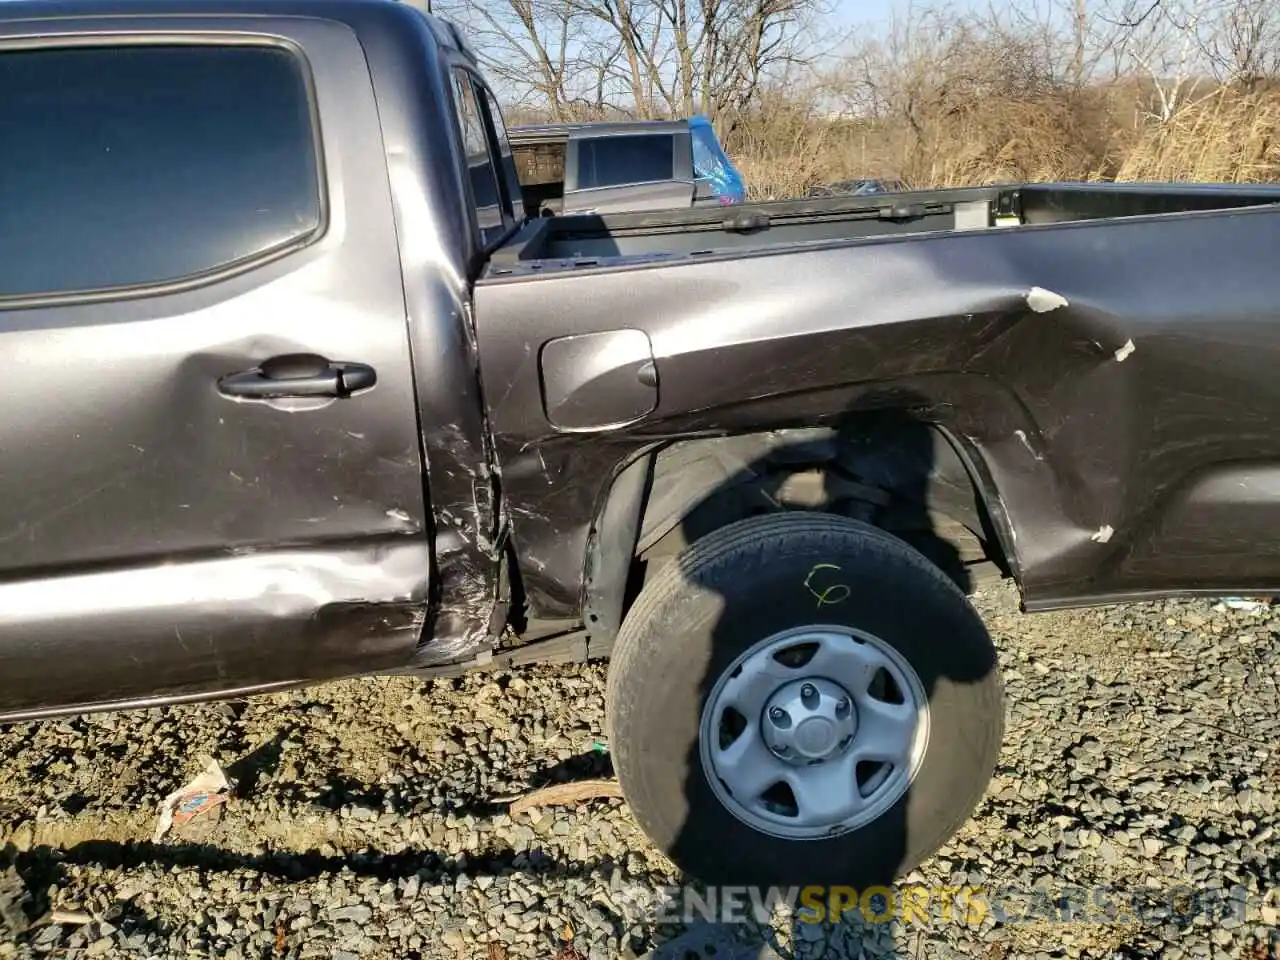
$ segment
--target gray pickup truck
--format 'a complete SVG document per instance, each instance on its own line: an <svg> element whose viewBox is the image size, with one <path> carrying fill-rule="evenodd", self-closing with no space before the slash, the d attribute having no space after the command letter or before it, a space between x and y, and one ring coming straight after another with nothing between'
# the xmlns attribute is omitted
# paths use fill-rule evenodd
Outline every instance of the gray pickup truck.
<svg viewBox="0 0 1280 960"><path fill-rule="evenodd" d="M947 840L981 802L1001 746L1004 709L995 648L966 594L986 571L1015 578L1028 610L1140 598L1280 590L1280 277L1274 272L1280 191L1259 187L1039 184L596 216L526 218L497 100L455 28L394 0L16 0L0 6L0 346L9 362L0 397L0 719L11 721L238 696L366 673L447 673L607 656L610 748L631 812L655 844L696 877L740 883L867 883L901 875Z"/></svg>

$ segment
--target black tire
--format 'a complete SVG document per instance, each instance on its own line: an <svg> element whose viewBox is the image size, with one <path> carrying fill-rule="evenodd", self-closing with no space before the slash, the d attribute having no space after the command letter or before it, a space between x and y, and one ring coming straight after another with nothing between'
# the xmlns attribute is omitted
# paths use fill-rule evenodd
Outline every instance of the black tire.
<svg viewBox="0 0 1280 960"><path fill-rule="evenodd" d="M892 882L932 854L972 815L993 774L1003 735L1003 693L993 644L981 620L954 583L918 552L894 537L864 523L832 515L793 513L746 519L712 532L689 547L647 583L625 620L612 653L607 694L608 723L615 768L630 809L649 839L681 869L704 882L755 885L845 884L857 887ZM842 835L817 839L782 839L756 830L730 812L713 793L699 758L699 722L708 693L733 660L753 644L777 632L813 623L850 626L877 636L900 652L919 676L929 704L930 734L924 757L909 790L877 820ZM849 588L842 600L820 605L805 580L816 564L835 564Z"/></svg>

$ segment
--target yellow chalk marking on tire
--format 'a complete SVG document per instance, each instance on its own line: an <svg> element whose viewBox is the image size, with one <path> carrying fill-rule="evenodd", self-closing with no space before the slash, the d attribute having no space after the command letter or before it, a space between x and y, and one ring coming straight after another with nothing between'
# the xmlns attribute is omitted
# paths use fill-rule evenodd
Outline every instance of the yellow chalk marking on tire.
<svg viewBox="0 0 1280 960"><path fill-rule="evenodd" d="M803 581L803 585L817 600L817 605L819 609L827 605L836 605L851 597L851 589L848 585L838 582L822 588L813 583L815 575L822 570L833 570L841 573L841 568L834 564L821 562L813 565Z"/></svg>

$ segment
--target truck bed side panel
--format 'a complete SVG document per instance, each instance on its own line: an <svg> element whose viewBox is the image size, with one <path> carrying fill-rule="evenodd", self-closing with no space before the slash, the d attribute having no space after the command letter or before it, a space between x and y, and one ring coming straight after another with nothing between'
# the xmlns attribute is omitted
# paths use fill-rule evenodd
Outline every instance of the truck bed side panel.
<svg viewBox="0 0 1280 960"><path fill-rule="evenodd" d="M953 233L653 264L575 269L537 279L495 278L477 287L479 331L514 535L535 609L546 615L568 615L579 602L586 535L615 470L633 453L661 439L828 423L871 402L907 403L950 433L973 458L1031 608L1149 593L1280 588L1280 345L1280 284L1274 273L1280 210L1260 208ZM653 412L630 424L585 433L558 433L545 417L539 369L543 344L553 336L643 330L655 356L657 396Z"/></svg>

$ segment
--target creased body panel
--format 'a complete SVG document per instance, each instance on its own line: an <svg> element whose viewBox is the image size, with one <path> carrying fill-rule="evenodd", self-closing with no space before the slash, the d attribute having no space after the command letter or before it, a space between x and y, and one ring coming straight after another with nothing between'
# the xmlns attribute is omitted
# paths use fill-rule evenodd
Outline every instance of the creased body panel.
<svg viewBox="0 0 1280 960"><path fill-rule="evenodd" d="M1197 477L1238 461L1275 467L1280 451L1280 284L1272 270L1280 245L1280 212L1257 209L905 237L614 269L605 265L526 282L491 280L477 288L480 333L515 538L538 609L563 615L579 600L583 551L589 526L616 465L656 439L838 423L843 415L898 392L951 434L972 457L1030 606L1094 600L1128 592L1280 586L1280 560L1270 551L1242 551L1238 531L1247 525L1262 540L1280 534L1280 501L1251 492L1232 507L1231 524L1217 527L1201 523L1209 498L1180 492ZM550 337L619 329L644 330L656 356L659 398L654 413L637 423L591 436L557 435L544 418L539 394L538 351ZM1172 542L1188 559L1172 571L1151 563Z"/></svg>
<svg viewBox="0 0 1280 960"><path fill-rule="evenodd" d="M161 701L223 689L260 688L403 666L417 646L428 607L422 572L430 562L425 541L390 537L304 550L286 550L29 580L0 586L0 722L37 716L68 703L113 707L136 698Z"/></svg>
<svg viewBox="0 0 1280 960"><path fill-rule="evenodd" d="M468 195L469 183L456 159L466 149L450 119L454 112L446 66L458 58L410 7L388 3L384 11L373 5L362 10L362 42L369 52L378 99L404 286L421 440L431 487L433 544L438 603L432 610L418 662L423 665L466 659L488 646L491 619L497 595L500 509L495 489L470 304L471 275L482 254Z"/></svg>

